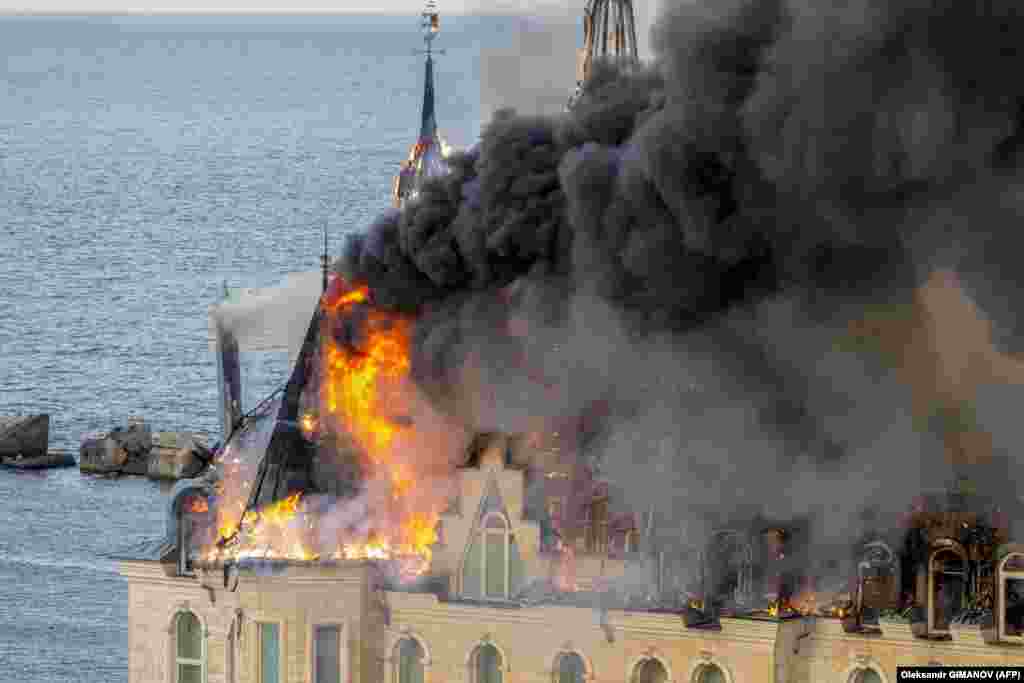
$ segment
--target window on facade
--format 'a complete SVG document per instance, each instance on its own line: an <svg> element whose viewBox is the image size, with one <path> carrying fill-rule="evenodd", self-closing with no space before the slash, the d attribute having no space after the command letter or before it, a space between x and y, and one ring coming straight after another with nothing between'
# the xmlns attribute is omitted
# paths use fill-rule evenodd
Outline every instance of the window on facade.
<svg viewBox="0 0 1024 683"><path fill-rule="evenodd" d="M233 622L228 633L226 646L227 650L226 657L226 677L227 683L235 683L236 679L236 648L235 627Z"/></svg>
<svg viewBox="0 0 1024 683"><path fill-rule="evenodd" d="M500 654L493 645L486 644L478 647L474 654L472 663L473 677L472 683L502 683L502 662Z"/></svg>
<svg viewBox="0 0 1024 683"><path fill-rule="evenodd" d="M585 667L581 656L575 653L563 653L558 657L557 674L556 683L583 683L585 676Z"/></svg>
<svg viewBox="0 0 1024 683"><path fill-rule="evenodd" d="M721 668L714 664L708 664L700 666L694 677L694 683L726 683L726 678Z"/></svg>
<svg viewBox="0 0 1024 683"><path fill-rule="evenodd" d="M849 679L849 683L882 683L882 679L879 673L874 668L861 668L854 672Z"/></svg>
<svg viewBox="0 0 1024 683"><path fill-rule="evenodd" d="M625 552L630 553L638 552L639 548L639 534L636 529L628 529L625 535L624 546Z"/></svg>
<svg viewBox="0 0 1024 683"><path fill-rule="evenodd" d="M259 652L259 683L280 683L280 629L278 624L272 623L259 623L258 628Z"/></svg>
<svg viewBox="0 0 1024 683"><path fill-rule="evenodd" d="M881 542L874 542L865 546L858 566L860 598L863 607L874 609L892 609L898 607L899 593L896 577L896 566L895 555L887 545Z"/></svg>
<svg viewBox="0 0 1024 683"><path fill-rule="evenodd" d="M743 604L748 601L752 592L752 548L744 537L738 533L729 531L716 534L712 539L708 552L706 569L708 573L711 599L718 604Z"/></svg>
<svg viewBox="0 0 1024 683"><path fill-rule="evenodd" d="M187 504L191 499L185 498L181 503L178 511L177 530L178 532L176 541L178 549L178 575L182 576L186 576L191 573L190 552L192 541L192 521L190 516L186 510Z"/></svg>
<svg viewBox="0 0 1024 683"><path fill-rule="evenodd" d="M998 578L1000 595L999 603L1002 637L1019 640L1024 638L1024 554L1012 553L1003 559L999 564Z"/></svg>
<svg viewBox="0 0 1024 683"><path fill-rule="evenodd" d="M484 596L490 598L507 598L509 585L509 531L506 521L502 515L493 513L486 517L482 534L483 538L484 590Z"/></svg>
<svg viewBox="0 0 1024 683"><path fill-rule="evenodd" d="M585 550L589 553L603 553L607 552L608 534L608 510L607 499L599 499L591 503L585 533Z"/></svg>
<svg viewBox="0 0 1024 683"><path fill-rule="evenodd" d="M341 683L340 662L340 646L341 628L337 625L319 625L314 627L313 640L313 671L315 683Z"/></svg>
<svg viewBox="0 0 1024 683"><path fill-rule="evenodd" d="M933 553L930 565L930 626L935 632L948 631L953 620L961 610L964 596L966 575L966 564L962 555L955 548L942 548Z"/></svg>
<svg viewBox="0 0 1024 683"><path fill-rule="evenodd" d="M423 683L424 677L423 661L424 653L419 643L413 638L405 638L399 642L397 649L397 672L396 683Z"/></svg>
<svg viewBox="0 0 1024 683"><path fill-rule="evenodd" d="M637 665L633 678L633 683L664 683L668 680L667 673L663 665L657 659L646 659Z"/></svg>
<svg viewBox="0 0 1024 683"><path fill-rule="evenodd" d="M556 497L557 498L549 498L547 502L547 508L550 519L557 524L561 522L562 518L562 503L561 499Z"/></svg>
<svg viewBox="0 0 1024 683"><path fill-rule="evenodd" d="M175 664L176 674L175 683L203 683L204 673L204 660L202 627L197 617L192 612L182 612L177 615L175 626Z"/></svg>

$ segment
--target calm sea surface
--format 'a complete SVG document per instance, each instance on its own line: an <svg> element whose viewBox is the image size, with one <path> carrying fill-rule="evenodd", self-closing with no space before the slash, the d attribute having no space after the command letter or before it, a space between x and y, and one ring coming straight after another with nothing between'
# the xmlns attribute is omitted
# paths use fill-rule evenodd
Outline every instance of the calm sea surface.
<svg viewBox="0 0 1024 683"><path fill-rule="evenodd" d="M50 412L52 446L76 451L82 435L123 424L129 415L142 415L157 429L201 431L217 440L216 367L206 344L206 307L217 300L225 279L231 286L270 286L288 272L318 268L321 223L326 220L336 246L344 233L360 229L388 204L391 178L418 130L423 72L416 17L341 17L326 19L176 18L112 19L0 18L0 415ZM158 484L136 479L112 481L65 470L38 474L0 473L0 682L126 681L127 589L109 556L163 534L165 495ZM456 144L471 145L480 133L479 58L481 48L505 44L510 24L500 19L446 18L442 40L449 53L437 61L438 118L443 132ZM245 361L246 400L249 406L284 379L286 362L282 357L266 355Z"/></svg>

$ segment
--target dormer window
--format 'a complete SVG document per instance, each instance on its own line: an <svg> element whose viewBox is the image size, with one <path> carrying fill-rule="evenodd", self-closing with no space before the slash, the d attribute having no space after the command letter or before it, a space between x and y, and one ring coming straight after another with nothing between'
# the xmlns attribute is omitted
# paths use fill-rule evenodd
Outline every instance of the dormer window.
<svg viewBox="0 0 1024 683"><path fill-rule="evenodd" d="M708 594L706 600L719 605L745 605L751 602L753 590L753 555L751 545L744 535L736 531L722 531L713 535L707 551L705 569L708 580L704 587Z"/></svg>
<svg viewBox="0 0 1024 683"><path fill-rule="evenodd" d="M483 581L482 589L484 597L488 598L507 599L509 595L509 528L507 522L502 514L491 512L484 518L481 533L483 549L482 558L483 565L481 574Z"/></svg>
<svg viewBox="0 0 1024 683"><path fill-rule="evenodd" d="M593 501L589 506L587 523L585 530L585 552L595 554L603 554L607 552L608 540L608 506L607 497Z"/></svg>
<svg viewBox="0 0 1024 683"><path fill-rule="evenodd" d="M1024 546L1019 551L1011 552L998 562L996 571L997 587L997 595L996 604L999 639L1004 642L1024 643Z"/></svg>
<svg viewBox="0 0 1024 683"><path fill-rule="evenodd" d="M639 534L637 530L632 527L625 532L624 547L625 553L636 553L639 549Z"/></svg>
<svg viewBox="0 0 1024 683"><path fill-rule="evenodd" d="M172 526L169 535L174 544L177 558L175 570L179 576L192 576L194 571L193 562L196 551L201 547L212 541L216 532L216 525L207 490L193 485L186 485L173 496L170 507L169 522Z"/></svg>
<svg viewBox="0 0 1024 683"><path fill-rule="evenodd" d="M875 622L876 610L898 608L899 596L897 562L896 555L888 545L880 540L865 544L858 565L858 593L856 597L859 612L869 621Z"/></svg>
<svg viewBox="0 0 1024 683"><path fill-rule="evenodd" d="M961 612L964 602L966 583L967 560L965 552L955 541L945 539L937 543L937 548L933 550L930 556L928 567L928 635L949 635L950 626L954 618Z"/></svg>

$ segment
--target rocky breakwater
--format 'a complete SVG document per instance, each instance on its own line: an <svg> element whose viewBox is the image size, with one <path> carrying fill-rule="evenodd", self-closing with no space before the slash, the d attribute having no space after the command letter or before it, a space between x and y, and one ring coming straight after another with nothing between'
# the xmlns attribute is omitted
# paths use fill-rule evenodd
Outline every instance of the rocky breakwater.
<svg viewBox="0 0 1024 683"><path fill-rule="evenodd" d="M0 467L16 469L44 469L75 466L75 460L71 454L49 450L49 414L39 414L22 417L0 417Z"/></svg>
<svg viewBox="0 0 1024 683"><path fill-rule="evenodd" d="M183 432L152 432L149 426L141 420L133 419L126 428L117 428L104 435L84 440L80 450L79 468L84 473L146 476L150 478L175 480L194 477L212 462L212 454L199 435Z"/></svg>

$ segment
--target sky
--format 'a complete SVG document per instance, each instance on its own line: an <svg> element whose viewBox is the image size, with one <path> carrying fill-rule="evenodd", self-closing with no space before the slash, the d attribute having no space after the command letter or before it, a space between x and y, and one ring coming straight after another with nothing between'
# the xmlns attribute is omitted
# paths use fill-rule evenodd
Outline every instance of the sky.
<svg viewBox="0 0 1024 683"><path fill-rule="evenodd" d="M277 0L32 0L0 0L0 12L7 13L187 13L255 12L288 14L309 12L324 13L336 13L417 14L423 9L424 0L297 0L285 4ZM438 8L442 13L457 14L486 12L523 13L541 11L569 11L576 14L582 11L584 0L437 0Z"/></svg>

